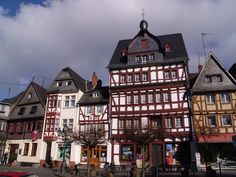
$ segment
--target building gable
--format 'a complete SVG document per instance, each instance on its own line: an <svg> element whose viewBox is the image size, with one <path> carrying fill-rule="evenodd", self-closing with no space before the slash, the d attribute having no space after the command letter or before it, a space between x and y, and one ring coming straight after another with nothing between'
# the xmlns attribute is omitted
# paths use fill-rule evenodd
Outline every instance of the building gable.
<svg viewBox="0 0 236 177"><path fill-rule="evenodd" d="M192 90L194 93L199 92L204 92L219 91L232 90L236 90L236 83L234 79L233 78L224 67L220 62L214 55L212 52L211 52L208 57L208 58L203 67L194 85L193 86Z"/></svg>

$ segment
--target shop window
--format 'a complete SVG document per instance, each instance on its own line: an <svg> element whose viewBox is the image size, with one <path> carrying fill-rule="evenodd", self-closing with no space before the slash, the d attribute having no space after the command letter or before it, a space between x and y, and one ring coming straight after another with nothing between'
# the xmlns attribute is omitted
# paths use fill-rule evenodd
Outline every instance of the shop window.
<svg viewBox="0 0 236 177"><path fill-rule="evenodd" d="M27 156L28 155L29 147L29 143L25 143L24 146L24 150L23 155Z"/></svg>
<svg viewBox="0 0 236 177"><path fill-rule="evenodd" d="M177 144L166 144L166 164L169 165L175 165L180 163L180 152L179 145Z"/></svg>
<svg viewBox="0 0 236 177"><path fill-rule="evenodd" d="M33 143L32 145L31 156L36 156L37 148L37 143Z"/></svg>
<svg viewBox="0 0 236 177"><path fill-rule="evenodd" d="M134 149L133 145L127 145L123 144L122 146L121 144L121 160L130 161L134 159Z"/></svg>
<svg viewBox="0 0 236 177"><path fill-rule="evenodd" d="M231 115L222 115L222 122L223 126L232 126L232 122Z"/></svg>

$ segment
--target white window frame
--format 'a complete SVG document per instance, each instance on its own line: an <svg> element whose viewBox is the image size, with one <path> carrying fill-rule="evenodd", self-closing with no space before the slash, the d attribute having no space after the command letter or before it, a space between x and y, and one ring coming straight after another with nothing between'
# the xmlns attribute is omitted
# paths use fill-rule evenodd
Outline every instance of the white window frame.
<svg viewBox="0 0 236 177"><path fill-rule="evenodd" d="M135 73L135 82L139 82L140 80L140 74L139 73Z"/></svg>
<svg viewBox="0 0 236 177"><path fill-rule="evenodd" d="M208 127L216 127L216 116L214 115L208 115L210 116L206 116L206 122ZM214 124L211 124L213 123L208 120L213 119L214 119ZM210 123L210 124L209 125L209 123Z"/></svg>
<svg viewBox="0 0 236 177"><path fill-rule="evenodd" d="M165 79L170 79L170 71L165 71L164 74L165 75Z"/></svg>
<svg viewBox="0 0 236 177"><path fill-rule="evenodd" d="M128 74L127 76L127 80L128 82L132 82L132 74Z"/></svg>
<svg viewBox="0 0 236 177"><path fill-rule="evenodd" d="M183 126L183 122L181 117L176 117L175 120L175 127L178 128L182 127Z"/></svg>
<svg viewBox="0 0 236 177"><path fill-rule="evenodd" d="M86 114L92 114L92 106L86 106Z"/></svg>
<svg viewBox="0 0 236 177"><path fill-rule="evenodd" d="M215 94L213 93L208 93L207 92L206 97L207 104L214 104L215 102Z"/></svg>
<svg viewBox="0 0 236 177"><path fill-rule="evenodd" d="M126 79L125 75L121 75L121 83L125 83L125 77Z"/></svg>
<svg viewBox="0 0 236 177"><path fill-rule="evenodd" d="M102 112L102 106L101 105L97 105L96 108L96 110L97 114L101 114Z"/></svg>
<svg viewBox="0 0 236 177"><path fill-rule="evenodd" d="M161 93L156 93L156 101L157 103L161 103L162 101L162 97Z"/></svg>
<svg viewBox="0 0 236 177"><path fill-rule="evenodd" d="M230 114L226 114L221 116L222 125L225 126L232 126L232 116ZM230 121L230 123L227 123L227 120L223 120L225 119L229 119Z"/></svg>
<svg viewBox="0 0 236 177"><path fill-rule="evenodd" d="M172 70L174 71L171 71L171 75L172 79L177 79L178 77L178 72L176 70Z"/></svg>
<svg viewBox="0 0 236 177"><path fill-rule="evenodd" d="M166 121L166 128L173 128L173 119L169 117L165 119Z"/></svg>
<svg viewBox="0 0 236 177"><path fill-rule="evenodd" d="M129 95L127 97L127 104L131 104L132 102L132 97L133 96Z"/></svg>
<svg viewBox="0 0 236 177"><path fill-rule="evenodd" d="M164 92L163 95L163 102L169 102L170 100L170 94L168 92Z"/></svg>
<svg viewBox="0 0 236 177"><path fill-rule="evenodd" d="M134 104L139 104L139 95L134 95Z"/></svg>
<svg viewBox="0 0 236 177"><path fill-rule="evenodd" d="M143 55L141 58L142 62L142 64L147 64L147 55Z"/></svg>
<svg viewBox="0 0 236 177"><path fill-rule="evenodd" d="M220 95L222 104L223 103L229 103L230 101L230 96L229 92L221 92Z"/></svg>
<svg viewBox="0 0 236 177"><path fill-rule="evenodd" d="M154 103L154 95L152 94L148 94L148 102L150 103Z"/></svg>
<svg viewBox="0 0 236 177"><path fill-rule="evenodd" d="M143 73L142 76L142 81L147 81L148 79L148 73Z"/></svg>
<svg viewBox="0 0 236 177"><path fill-rule="evenodd" d="M146 95L141 95L141 103L144 104L146 103Z"/></svg>

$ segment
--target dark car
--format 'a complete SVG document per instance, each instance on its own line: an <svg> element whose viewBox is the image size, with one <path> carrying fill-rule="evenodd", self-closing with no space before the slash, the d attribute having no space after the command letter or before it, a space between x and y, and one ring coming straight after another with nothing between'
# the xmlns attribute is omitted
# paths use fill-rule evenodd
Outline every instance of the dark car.
<svg viewBox="0 0 236 177"><path fill-rule="evenodd" d="M37 175L26 172L0 172L0 177L39 177Z"/></svg>

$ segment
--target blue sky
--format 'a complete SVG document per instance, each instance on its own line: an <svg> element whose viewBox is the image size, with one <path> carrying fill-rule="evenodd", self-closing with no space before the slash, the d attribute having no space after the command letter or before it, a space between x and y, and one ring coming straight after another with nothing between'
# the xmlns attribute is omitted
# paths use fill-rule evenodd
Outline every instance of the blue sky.
<svg viewBox="0 0 236 177"><path fill-rule="evenodd" d="M42 6L42 2L45 0L0 0L0 6L4 8L4 9L8 11L7 14L7 15L11 16L15 16L17 11L19 8L20 4L24 3L25 4L30 4L28 3L37 4L41 4Z"/></svg>
<svg viewBox="0 0 236 177"><path fill-rule="evenodd" d="M7 97L10 87L10 97L14 96L20 92L35 78L36 82L48 87L61 69L69 66L86 80L91 80L92 73L96 72L97 76L102 79L104 84L108 85L108 74L107 67L118 41L124 39L131 39L136 35L139 30L139 24L142 19L142 9L145 9L145 20L147 20L149 25L149 32L155 35L162 35L174 33L182 33L190 61L189 60L190 72L196 72L199 60L202 65L205 61L204 57L201 36L201 32L212 33L212 35L205 35L206 53L212 50L228 70L236 60L236 25L235 21L236 13L235 9L236 5L236 0L199 0L195 1L185 0L146 0L130 0L126 1L118 0L10 0L0 0L0 100Z"/></svg>

